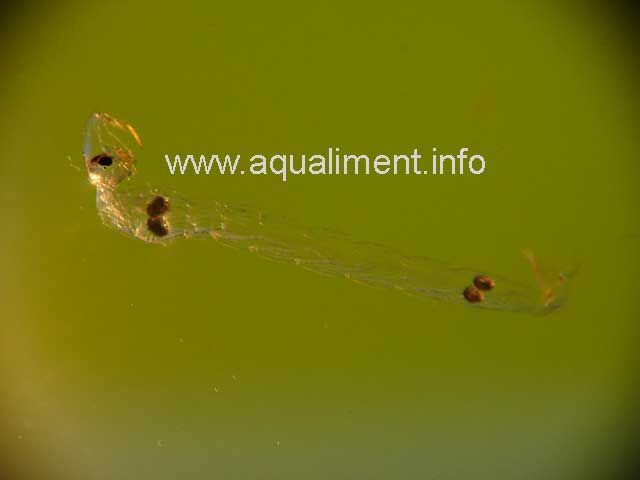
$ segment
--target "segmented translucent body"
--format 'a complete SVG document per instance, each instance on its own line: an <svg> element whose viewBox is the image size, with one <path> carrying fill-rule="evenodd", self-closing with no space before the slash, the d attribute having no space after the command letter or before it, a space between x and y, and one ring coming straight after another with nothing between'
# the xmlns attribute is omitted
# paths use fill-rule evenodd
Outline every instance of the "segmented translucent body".
<svg viewBox="0 0 640 480"><path fill-rule="evenodd" d="M311 271L334 277L342 277L365 285L399 290L406 293L452 303L465 304L478 308L535 313L548 313L561 305L565 300L570 271L548 274L540 269L531 251L523 252L534 274L535 284L531 286L520 284L485 270L456 267L429 257L405 255L379 244L351 240L343 233L326 228L309 227L242 206L234 206L219 200L206 203L193 203L175 194L140 187L129 181L136 173L136 155L142 143L137 131L130 125L105 113L95 113L88 119L83 152L89 179L96 189L96 204L100 217L105 224L125 234L150 243L166 244L180 238L207 236L224 245L246 250L272 260L291 263ZM479 274L486 276L496 285L472 301L463 293Z"/></svg>

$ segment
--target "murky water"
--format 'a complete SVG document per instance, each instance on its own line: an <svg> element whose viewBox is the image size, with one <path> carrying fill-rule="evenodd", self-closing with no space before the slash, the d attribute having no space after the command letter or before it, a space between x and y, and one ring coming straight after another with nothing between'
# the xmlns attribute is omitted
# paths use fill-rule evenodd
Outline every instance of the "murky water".
<svg viewBox="0 0 640 480"><path fill-rule="evenodd" d="M1 270L0 445L7 468L44 478L84 479L265 478L590 478L611 467L622 444L636 390L638 239L637 97L619 25L599 12L538 3L433 6L401 1L383 8L361 3L233 5L186 4L166 9L156 4L87 2L25 12L8 34L3 52L0 132ZM314 225L336 228L353 236L466 267L484 267L526 284L534 281L519 250L529 246L549 265L580 264L566 305L547 316L483 310L425 300L321 276L230 249L204 238L162 246L137 241L102 226L81 159L84 121L92 111L107 111L134 124L144 138L137 174L150 185L179 191L191 198L228 200ZM162 155L175 152L309 152L336 146L362 152L472 148L487 156L487 173L479 176L299 176L282 183L278 177L170 176Z"/></svg>

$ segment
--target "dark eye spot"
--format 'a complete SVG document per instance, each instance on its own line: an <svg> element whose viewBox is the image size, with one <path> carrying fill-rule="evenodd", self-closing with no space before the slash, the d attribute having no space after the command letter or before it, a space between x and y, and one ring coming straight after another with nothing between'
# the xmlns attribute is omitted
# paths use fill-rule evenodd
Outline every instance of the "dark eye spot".
<svg viewBox="0 0 640 480"><path fill-rule="evenodd" d="M156 217L164 214L169 211L169 199L161 196L157 196L146 205L146 211L149 217Z"/></svg>
<svg viewBox="0 0 640 480"><path fill-rule="evenodd" d="M108 156L102 156L98 161L98 163L102 166L110 166L113 162L112 158Z"/></svg>
<svg viewBox="0 0 640 480"><path fill-rule="evenodd" d="M91 163L98 164L105 167L108 166L112 165L113 161L112 157L109 156L105 154L100 154L93 157L90 161Z"/></svg>
<svg viewBox="0 0 640 480"><path fill-rule="evenodd" d="M147 219L147 227L150 232L159 237L163 237L167 235L169 231L168 226L164 218L165 217L152 217Z"/></svg>

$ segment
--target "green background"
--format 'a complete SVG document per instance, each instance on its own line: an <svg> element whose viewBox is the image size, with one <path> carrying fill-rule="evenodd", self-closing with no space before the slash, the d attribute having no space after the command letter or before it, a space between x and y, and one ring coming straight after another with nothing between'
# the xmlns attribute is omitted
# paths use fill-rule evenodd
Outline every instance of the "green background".
<svg viewBox="0 0 640 480"><path fill-rule="evenodd" d="M166 7L157 2L70 2L5 11L0 84L0 303L0 444L3 468L15 478L88 479L222 478L227 479L571 479L601 478L619 469L634 417L638 331L637 280L639 271L637 71L624 28L613 10L569 2L184 2ZM487 311L432 302L319 276L222 247L207 239L180 241L166 247L145 244L103 227L96 213L94 192L82 167L81 150L84 121L92 111L106 111L135 125L146 144L138 162L140 176L152 185L174 189L189 197L244 203L314 225L329 226L406 251L524 279L530 276L518 250L530 246L551 265L577 261L581 266L566 307L545 317ZM165 153L265 152L298 153L322 151L331 146L362 152L457 150L464 145L487 158L487 172L480 176L295 176L284 185L277 176L170 176L162 159Z"/></svg>

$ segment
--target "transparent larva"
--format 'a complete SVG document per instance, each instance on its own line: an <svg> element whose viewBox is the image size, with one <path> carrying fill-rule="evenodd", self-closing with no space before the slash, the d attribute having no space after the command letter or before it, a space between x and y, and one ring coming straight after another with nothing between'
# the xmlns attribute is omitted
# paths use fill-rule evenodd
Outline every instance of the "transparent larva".
<svg viewBox="0 0 640 480"><path fill-rule="evenodd" d="M103 223L129 236L151 243L168 244L176 239L207 236L224 245L242 249L272 260L290 263L314 272L334 277L339 277L370 286L398 290L409 294L457 304L464 304L479 308L544 314L555 310L565 301L571 270L556 272L542 271L531 251L523 252L533 273L534 285L523 285L481 269L459 268L429 257L405 255L379 244L351 239L343 233L326 228L309 227L242 206L235 206L219 200L203 204L191 202L175 194L144 188L130 180L136 173L136 155L142 144L140 137L132 126L107 114L95 113L88 119L83 152L89 180L96 187L96 206Z"/></svg>

